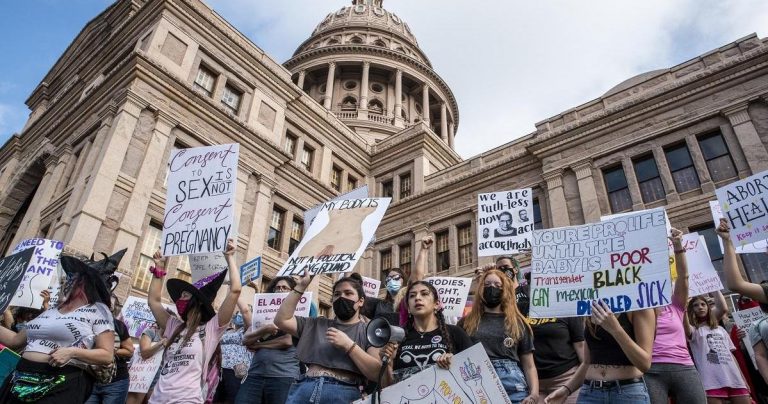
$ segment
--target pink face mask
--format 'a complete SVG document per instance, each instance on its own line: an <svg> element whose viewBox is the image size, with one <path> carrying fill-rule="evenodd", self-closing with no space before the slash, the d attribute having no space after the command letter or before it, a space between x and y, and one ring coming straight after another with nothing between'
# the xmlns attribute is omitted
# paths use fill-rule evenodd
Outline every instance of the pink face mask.
<svg viewBox="0 0 768 404"><path fill-rule="evenodd" d="M175 304L176 308L179 315L183 317L187 310L189 305L190 300L188 299L180 299L175 302Z"/></svg>

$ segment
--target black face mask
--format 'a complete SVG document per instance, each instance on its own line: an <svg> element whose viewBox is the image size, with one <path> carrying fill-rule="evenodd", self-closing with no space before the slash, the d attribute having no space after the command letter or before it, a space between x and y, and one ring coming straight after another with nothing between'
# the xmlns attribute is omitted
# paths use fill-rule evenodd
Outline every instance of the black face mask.
<svg viewBox="0 0 768 404"><path fill-rule="evenodd" d="M494 286L489 286L484 288L483 293L483 299L486 306L490 308L494 308L500 305L502 300L502 296L503 292L501 288L493 287Z"/></svg>
<svg viewBox="0 0 768 404"><path fill-rule="evenodd" d="M336 317L342 321L346 321L350 319L355 315L356 311L354 306L356 302L342 297L338 297L333 303L333 309Z"/></svg>

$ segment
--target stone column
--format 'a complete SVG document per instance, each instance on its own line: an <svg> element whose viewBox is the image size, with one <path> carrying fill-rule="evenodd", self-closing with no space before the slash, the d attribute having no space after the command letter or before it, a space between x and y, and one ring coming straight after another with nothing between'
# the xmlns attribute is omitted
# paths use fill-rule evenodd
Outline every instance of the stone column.
<svg viewBox="0 0 768 404"><path fill-rule="evenodd" d="M404 127L404 122L402 116L402 71L399 69L397 69L395 75L395 89L394 116L394 122L395 126L400 128Z"/></svg>
<svg viewBox="0 0 768 404"><path fill-rule="evenodd" d="M363 65L360 93L360 99L358 109L358 119L364 120L368 120L368 104L369 84L369 80L370 62L364 60Z"/></svg>
<svg viewBox="0 0 768 404"><path fill-rule="evenodd" d="M585 223L595 223L600 221L601 212L597 197L597 193L595 187L594 179L592 175L592 164L590 160L585 160L571 166L576 175L578 184L579 194L583 212Z"/></svg>
<svg viewBox="0 0 768 404"><path fill-rule="evenodd" d="M335 70L336 66L335 62L330 62L328 65L328 72L326 84L326 89L324 103L324 107L330 110L332 105L333 90L335 75Z"/></svg>
<svg viewBox="0 0 768 404"><path fill-rule="evenodd" d="M675 187L673 178L667 162L665 154L661 146L655 146L653 149L653 153L661 179L663 185L665 190L667 203L671 203L679 201L680 199Z"/></svg>
<svg viewBox="0 0 768 404"><path fill-rule="evenodd" d="M305 79L306 74L306 70L301 70L299 73L297 82L297 86L303 90L303 87Z"/></svg>
<svg viewBox="0 0 768 404"><path fill-rule="evenodd" d="M320 164L320 180L324 183L330 186L331 177L331 173L333 165L333 153L331 148L327 146L323 146L322 149L316 152L322 152Z"/></svg>
<svg viewBox="0 0 768 404"><path fill-rule="evenodd" d="M631 198L632 202L632 209L636 211L645 209L638 183L636 177L631 159L628 157L624 157L622 160L622 165L625 176L630 193Z"/></svg>
<svg viewBox="0 0 768 404"><path fill-rule="evenodd" d="M9 247L13 248L20 242L26 239L37 237L40 223L40 213L48 204L55 189L56 177L56 170L60 176L62 168L56 164L57 160L54 156L48 156L44 161L46 170L33 197L32 201L27 211L22 220L15 236Z"/></svg>
<svg viewBox="0 0 768 404"><path fill-rule="evenodd" d="M768 170L768 152L761 140L748 113L748 103L745 102L722 112L727 117L731 124L743 152L752 174Z"/></svg>
<svg viewBox="0 0 768 404"><path fill-rule="evenodd" d="M450 148L454 150L455 134L455 125L456 124L452 123L448 126L448 143Z"/></svg>
<svg viewBox="0 0 768 404"><path fill-rule="evenodd" d="M561 168L542 174L545 181L546 181L550 205L552 220L552 227L559 227L568 226L570 223L568 212L562 181L563 170Z"/></svg>
<svg viewBox="0 0 768 404"><path fill-rule="evenodd" d="M706 162L701 151L695 135L688 135L685 139L699 179L702 192L706 193L715 191L715 186L711 179Z"/></svg>
<svg viewBox="0 0 768 404"><path fill-rule="evenodd" d="M258 182L258 186L256 192L256 199L252 225L250 229L242 229L243 232L249 232L249 244L247 248L247 257L256 257L265 249L267 232L271 218L271 211L270 211L272 195L277 183L272 179L264 175L257 174ZM290 231L286 225L287 232Z"/></svg>
<svg viewBox="0 0 768 404"><path fill-rule="evenodd" d="M429 84L425 82L423 86L422 99L422 120L428 127L430 122L429 101Z"/></svg>
<svg viewBox="0 0 768 404"><path fill-rule="evenodd" d="M447 111L447 107L445 103L441 101L441 108L440 135L443 141L448 142L448 130Z"/></svg>

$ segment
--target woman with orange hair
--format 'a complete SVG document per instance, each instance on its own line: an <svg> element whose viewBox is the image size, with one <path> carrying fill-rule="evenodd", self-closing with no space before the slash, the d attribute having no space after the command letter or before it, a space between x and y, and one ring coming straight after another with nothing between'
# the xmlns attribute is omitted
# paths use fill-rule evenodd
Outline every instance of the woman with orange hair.
<svg viewBox="0 0 768 404"><path fill-rule="evenodd" d="M482 343L512 403L537 403L539 390L538 378L533 356L533 343L532 332L523 315L519 312L515 300L515 289L512 281L499 270L493 269L484 272L478 279L475 294L476 301L468 315L459 322L459 326L463 328L472 339Z"/></svg>

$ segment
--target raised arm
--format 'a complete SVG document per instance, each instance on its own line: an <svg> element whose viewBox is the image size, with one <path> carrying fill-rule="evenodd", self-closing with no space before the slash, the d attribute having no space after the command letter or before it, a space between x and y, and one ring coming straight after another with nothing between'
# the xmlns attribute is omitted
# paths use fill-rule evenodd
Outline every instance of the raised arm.
<svg viewBox="0 0 768 404"><path fill-rule="evenodd" d="M420 245L421 247L419 251L417 256L416 261L413 272L409 277L409 283L411 283L423 280L426 276L428 271L428 258L429 248L432 244L433 240L431 236L425 236L421 241Z"/></svg>
<svg viewBox="0 0 768 404"><path fill-rule="evenodd" d="M238 307L243 318L246 331L250 330L252 325L252 314L251 310L250 305L241 298L238 298Z"/></svg>
<svg viewBox="0 0 768 404"><path fill-rule="evenodd" d="M685 251L685 249L682 244L682 232L673 228L670 232L669 240L671 241L674 251L677 276L675 283L673 294L673 301L683 308L686 304L688 299L689 289L689 284L687 262Z"/></svg>
<svg viewBox="0 0 768 404"><path fill-rule="evenodd" d="M150 309L159 327L165 329L169 315L162 304L161 298L162 294L163 280L167 272L166 267L167 267L168 259L164 257L159 249L153 254L154 267L150 269L153 274L149 288L147 301Z"/></svg>
<svg viewBox="0 0 768 404"><path fill-rule="evenodd" d="M721 218L717 231L722 241L724 251L723 264L723 268L727 288L758 301L768 304L768 299L761 286L744 280L739 271L738 266L735 249L731 241L730 229L726 219Z"/></svg>
<svg viewBox="0 0 768 404"><path fill-rule="evenodd" d="M309 275L309 271L305 269L304 273L299 280L294 288L283 301L274 319L274 324L282 331L294 336L298 336L297 323L295 316L296 308L301 297L312 280L313 276Z"/></svg>
<svg viewBox="0 0 768 404"><path fill-rule="evenodd" d="M231 321L241 293L242 289L239 267L238 267L234 256L236 249L234 239L228 239L224 255L228 265L229 275L229 280L230 284L228 293L221 305L218 312L219 326L224 327Z"/></svg>
<svg viewBox="0 0 768 404"><path fill-rule="evenodd" d="M713 309L713 313L718 321L725 317L729 312L725 299L721 291L717 291L713 293L715 307Z"/></svg>

